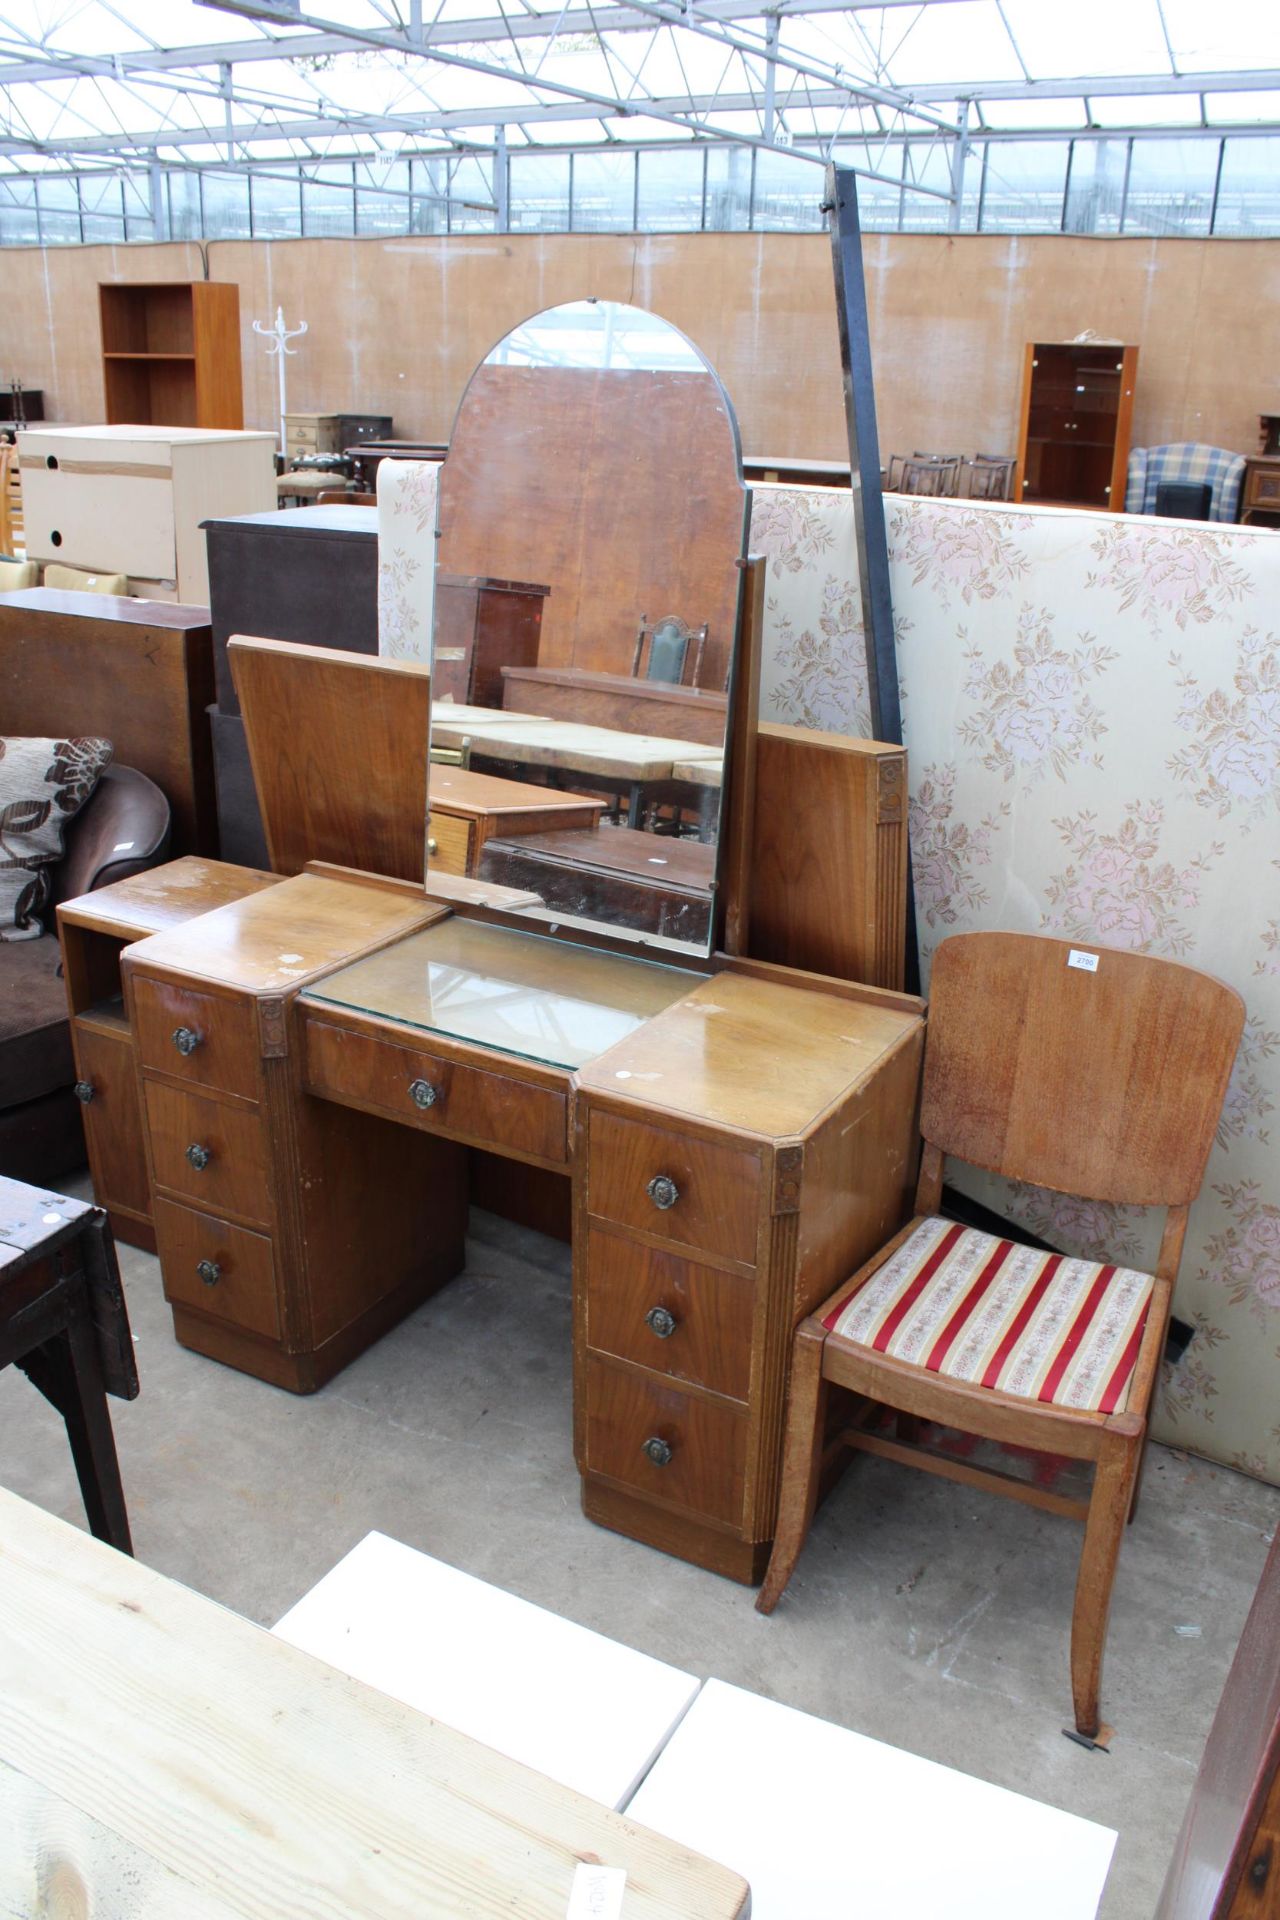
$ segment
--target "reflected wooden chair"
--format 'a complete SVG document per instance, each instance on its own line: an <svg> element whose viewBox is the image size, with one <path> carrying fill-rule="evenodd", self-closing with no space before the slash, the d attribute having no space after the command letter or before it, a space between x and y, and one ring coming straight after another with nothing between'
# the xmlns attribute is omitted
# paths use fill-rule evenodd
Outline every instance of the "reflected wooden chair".
<svg viewBox="0 0 1280 1920"><path fill-rule="evenodd" d="M967 485L966 490L968 498L998 501L1008 501L1012 499L1018 461L1012 456L995 456L978 453L966 463Z"/></svg>
<svg viewBox="0 0 1280 1920"><path fill-rule="evenodd" d="M896 489L907 494L930 497L953 498L958 496L962 461L962 456L940 456L917 454L903 461Z"/></svg>
<svg viewBox="0 0 1280 1920"><path fill-rule="evenodd" d="M676 685L684 684L690 646L695 646L691 685L698 687L708 632L707 623L695 629L677 616L668 615L651 624L646 615L642 615L633 653L632 678L643 677L650 680ZM644 656L646 640L648 644L647 661Z"/></svg>
<svg viewBox="0 0 1280 1920"><path fill-rule="evenodd" d="M1232 988L1176 962L1033 935L976 933L945 939L933 961L920 1122L923 1148L914 1219L799 1327L794 1344L777 1534L758 1609L773 1612L804 1545L822 1478L844 1447L860 1449L1086 1521L1074 1603L1070 1665L1077 1734L1100 1744L1099 1687L1107 1618L1123 1526L1135 1509L1147 1424L1191 1202L1199 1190L1245 1015ZM1097 1201L1168 1209L1154 1274L1050 1254L949 1222L938 1215L947 1154L1003 1176ZM1093 1462L1092 1488L1085 1501L932 1448L918 1430L921 1419L999 1443ZM850 1423L828 1436L830 1387L854 1393ZM895 1439L870 1425L884 1407L898 1415Z"/></svg>

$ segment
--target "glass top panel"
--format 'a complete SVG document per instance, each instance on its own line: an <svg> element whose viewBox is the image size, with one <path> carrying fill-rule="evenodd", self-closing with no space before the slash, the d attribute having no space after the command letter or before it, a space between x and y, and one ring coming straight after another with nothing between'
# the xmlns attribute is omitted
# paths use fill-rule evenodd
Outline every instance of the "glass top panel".
<svg viewBox="0 0 1280 1920"><path fill-rule="evenodd" d="M305 1001L349 1008L570 1070L594 1058L700 984L700 974L454 916L336 972L304 994Z"/></svg>

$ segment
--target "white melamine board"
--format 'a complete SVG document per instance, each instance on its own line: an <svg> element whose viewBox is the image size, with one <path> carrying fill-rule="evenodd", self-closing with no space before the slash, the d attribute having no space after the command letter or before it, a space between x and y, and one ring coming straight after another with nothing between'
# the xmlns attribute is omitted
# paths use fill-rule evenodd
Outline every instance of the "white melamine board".
<svg viewBox="0 0 1280 1920"><path fill-rule="evenodd" d="M273 1631L295 1646L611 1808L624 1806L699 1691L698 1679L373 1531L282 1618Z"/></svg>
<svg viewBox="0 0 1280 1920"><path fill-rule="evenodd" d="M1110 1829L713 1679L707 1684L627 1809L629 1818L720 1860L750 1880L753 1920L866 1920L889 1914L943 1920L1094 1920L1117 1836Z"/></svg>

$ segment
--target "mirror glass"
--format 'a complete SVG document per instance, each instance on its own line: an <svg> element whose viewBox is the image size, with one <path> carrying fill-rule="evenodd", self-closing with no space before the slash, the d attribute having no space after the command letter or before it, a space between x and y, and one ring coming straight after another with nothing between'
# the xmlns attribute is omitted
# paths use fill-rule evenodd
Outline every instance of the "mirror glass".
<svg viewBox="0 0 1280 1920"><path fill-rule="evenodd" d="M509 907L542 931L605 930L674 955L709 953L715 934L724 762L748 507L733 409L716 375L692 343L657 315L608 301L581 301L538 313L510 332L475 370L459 409L440 479L432 682L430 869L470 875L513 889Z"/></svg>

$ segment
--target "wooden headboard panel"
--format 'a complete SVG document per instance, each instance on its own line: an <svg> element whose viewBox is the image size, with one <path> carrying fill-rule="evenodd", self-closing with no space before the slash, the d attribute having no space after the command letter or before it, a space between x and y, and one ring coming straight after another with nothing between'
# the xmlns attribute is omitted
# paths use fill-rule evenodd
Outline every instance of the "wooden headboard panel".
<svg viewBox="0 0 1280 1920"><path fill-rule="evenodd" d="M95 735L111 739L118 763L136 768L160 786L172 808L172 854L217 855L218 841L210 728L206 710L214 697L211 629L205 608L39 588L0 596L0 734L61 737Z"/></svg>

